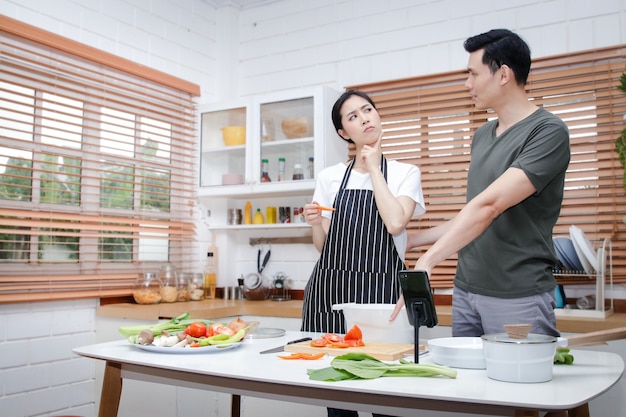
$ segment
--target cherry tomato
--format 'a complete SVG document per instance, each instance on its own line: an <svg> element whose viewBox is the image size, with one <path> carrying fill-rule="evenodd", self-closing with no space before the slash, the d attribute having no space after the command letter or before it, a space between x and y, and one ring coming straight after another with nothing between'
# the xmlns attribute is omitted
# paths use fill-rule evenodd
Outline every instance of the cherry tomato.
<svg viewBox="0 0 626 417"><path fill-rule="evenodd" d="M201 322L192 322L185 330L185 331L189 336L197 338L201 337L206 336L207 329L205 324Z"/></svg>

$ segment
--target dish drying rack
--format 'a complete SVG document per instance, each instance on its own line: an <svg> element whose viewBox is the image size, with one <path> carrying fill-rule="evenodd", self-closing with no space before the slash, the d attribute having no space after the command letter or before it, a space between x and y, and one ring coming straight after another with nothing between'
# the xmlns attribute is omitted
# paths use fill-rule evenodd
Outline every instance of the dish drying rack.
<svg viewBox="0 0 626 417"><path fill-rule="evenodd" d="M595 279L595 309L562 308L555 309L556 317L566 317L570 316L575 317L606 318L614 313L613 298L610 296L607 306L606 291L606 279L608 274L609 280L609 288L612 294L613 286L612 245L610 238L605 238L602 242L597 242L596 255L598 270L590 272L586 271L552 270L558 282L558 278L567 278L570 282L562 285L573 284L588 284L590 280Z"/></svg>

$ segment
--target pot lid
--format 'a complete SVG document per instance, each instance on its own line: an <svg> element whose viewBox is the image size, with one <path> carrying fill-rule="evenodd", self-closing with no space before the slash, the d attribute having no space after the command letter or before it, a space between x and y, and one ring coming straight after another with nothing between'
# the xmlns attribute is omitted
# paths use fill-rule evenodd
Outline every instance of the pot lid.
<svg viewBox="0 0 626 417"><path fill-rule="evenodd" d="M507 333L498 333L494 334L487 334L480 336L483 341L498 343L526 344L536 344L555 343L557 340L557 338L552 336L540 334L528 334L526 338L514 338L510 337Z"/></svg>

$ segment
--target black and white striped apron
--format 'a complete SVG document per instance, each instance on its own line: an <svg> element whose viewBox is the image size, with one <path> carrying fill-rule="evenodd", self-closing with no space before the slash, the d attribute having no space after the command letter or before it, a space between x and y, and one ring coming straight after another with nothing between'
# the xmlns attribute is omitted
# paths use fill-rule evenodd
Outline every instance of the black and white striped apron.
<svg viewBox="0 0 626 417"><path fill-rule="evenodd" d="M395 248L392 235L388 232L378 212L373 191L361 189L346 189L354 163L353 159L347 169L334 202L335 211L332 216L328 233L319 258L307 283L304 293L303 317L301 331L346 334L343 311L332 311L333 304L350 303L396 303L401 290L396 273L403 268L403 263ZM387 161L383 155L381 162L381 171L387 181Z"/></svg>

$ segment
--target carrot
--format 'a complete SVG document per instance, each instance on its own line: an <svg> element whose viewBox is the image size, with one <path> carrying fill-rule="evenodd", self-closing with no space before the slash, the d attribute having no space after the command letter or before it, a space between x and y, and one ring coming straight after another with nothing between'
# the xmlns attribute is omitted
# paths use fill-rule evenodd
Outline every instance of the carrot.
<svg viewBox="0 0 626 417"><path fill-rule="evenodd" d="M327 207L318 205L316 208L319 210L331 211L335 211L336 209L331 207Z"/></svg>

